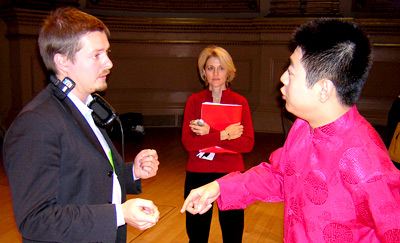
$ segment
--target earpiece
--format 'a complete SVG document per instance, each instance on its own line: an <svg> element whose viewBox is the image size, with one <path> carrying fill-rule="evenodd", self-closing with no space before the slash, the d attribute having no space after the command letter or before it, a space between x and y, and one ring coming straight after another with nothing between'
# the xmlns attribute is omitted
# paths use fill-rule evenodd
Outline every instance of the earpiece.
<svg viewBox="0 0 400 243"><path fill-rule="evenodd" d="M112 123L117 117L118 116L114 108L102 97L98 94L97 93L93 93L92 95L93 99L87 106L93 110L92 114L95 124L101 127L106 127Z"/></svg>

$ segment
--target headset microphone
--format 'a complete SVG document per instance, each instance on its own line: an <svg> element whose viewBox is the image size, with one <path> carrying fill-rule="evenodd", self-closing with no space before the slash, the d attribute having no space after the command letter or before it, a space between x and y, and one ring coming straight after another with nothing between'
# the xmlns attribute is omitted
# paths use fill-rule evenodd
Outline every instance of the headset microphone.
<svg viewBox="0 0 400 243"><path fill-rule="evenodd" d="M93 93L92 95L93 99L88 105L89 108L93 110L92 115L93 118L96 124L97 125L101 127L106 127L112 123L118 116L116 112L112 106L103 98L98 94L97 93Z"/></svg>
<svg viewBox="0 0 400 243"><path fill-rule="evenodd" d="M112 124L116 120L117 120L121 129L122 141L122 157L124 161L124 136L123 131L122 124L114 108L103 98L97 93L92 94L93 99L88 105L89 108L93 110L92 115L94 121L97 126L105 128ZM71 78L65 77L61 82L54 74L50 74L49 77L50 81L60 90L63 92L61 94L60 92L53 94L62 101L75 86L75 82L70 79Z"/></svg>

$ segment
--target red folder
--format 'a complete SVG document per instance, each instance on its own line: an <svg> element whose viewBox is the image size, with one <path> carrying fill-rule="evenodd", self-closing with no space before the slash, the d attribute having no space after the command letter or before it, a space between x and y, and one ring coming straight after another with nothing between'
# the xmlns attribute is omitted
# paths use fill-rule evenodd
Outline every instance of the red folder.
<svg viewBox="0 0 400 243"><path fill-rule="evenodd" d="M225 149L221 147L217 146L212 146L214 147L210 147L199 150L199 152L208 153L224 153L237 154L237 152L231 150Z"/></svg>
<svg viewBox="0 0 400 243"><path fill-rule="evenodd" d="M223 130L228 126L235 123L241 122L242 112L242 105L230 104L222 104L218 103L204 102L202 105L201 113L201 117L210 127L219 131Z"/></svg>
<svg viewBox="0 0 400 243"><path fill-rule="evenodd" d="M232 104L222 104L218 103L204 102L202 105L201 113L201 117L210 127L219 131L223 130L228 126L235 123L241 122L242 112L242 105ZM238 153L233 151L229 150L216 146L210 147L200 150L200 152L211 153Z"/></svg>

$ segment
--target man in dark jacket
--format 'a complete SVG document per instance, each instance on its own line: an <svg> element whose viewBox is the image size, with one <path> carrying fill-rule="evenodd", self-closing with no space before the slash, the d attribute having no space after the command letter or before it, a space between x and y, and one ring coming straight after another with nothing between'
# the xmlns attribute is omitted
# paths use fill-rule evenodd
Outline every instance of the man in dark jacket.
<svg viewBox="0 0 400 243"><path fill-rule="evenodd" d="M150 201L137 198L126 201L126 193L141 193L141 180L156 175L159 163L157 153L153 150L142 150L136 157L133 163L124 163L101 125L98 117L92 118L93 110L86 105L99 102L91 96L93 92L107 89L106 77L113 65L108 56L109 46L108 37L110 32L101 20L74 8L60 8L51 13L44 23L39 35L39 46L42 58L50 74L50 82L45 89L34 98L22 111L7 131L3 148L4 164L9 180L16 222L24 242L126 242L126 223L141 230L154 226L158 220L159 214L157 207Z"/></svg>

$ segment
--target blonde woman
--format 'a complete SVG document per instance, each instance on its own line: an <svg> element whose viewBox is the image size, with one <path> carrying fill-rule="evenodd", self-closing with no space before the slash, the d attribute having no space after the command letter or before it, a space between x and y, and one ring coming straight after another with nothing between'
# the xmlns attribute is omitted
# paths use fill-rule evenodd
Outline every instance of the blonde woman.
<svg viewBox="0 0 400 243"><path fill-rule="evenodd" d="M209 46L200 53L198 60L198 67L200 75L205 84L206 89L190 96L186 104L182 132L182 141L185 148L189 153L189 156L186 169L185 194L185 199L192 189L199 187L225 175L230 172L237 171L244 171L244 165L241 153L246 153L252 150L254 143L254 132L249 107L246 98L232 91L229 87L235 76L236 70L231 57L225 49L215 46ZM219 131L212 128L207 124L191 124L191 122L201 118L201 107L203 102L208 102L228 104L237 104L242 105L242 114L241 123L236 123L228 126L223 130ZM244 223L244 210L237 210L219 211L219 219L224 243L230 243L241 242L242 238ZM186 214L186 227L188 236L191 243L196 242L208 242L209 233L212 216L212 209L205 214L199 215ZM199 153L199 150L211 146L218 146L236 152L235 154L228 153L204 154Z"/></svg>

